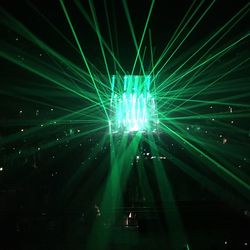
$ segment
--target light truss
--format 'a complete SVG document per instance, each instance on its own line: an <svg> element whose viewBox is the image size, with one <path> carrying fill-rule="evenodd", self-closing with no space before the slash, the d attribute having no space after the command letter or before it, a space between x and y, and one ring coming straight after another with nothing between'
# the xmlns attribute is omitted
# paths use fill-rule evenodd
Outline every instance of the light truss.
<svg viewBox="0 0 250 250"><path fill-rule="evenodd" d="M151 94L151 76L147 75L125 75L123 78L115 76L112 76L112 90L110 108L111 112L110 117L110 124L112 133L121 132L131 132L135 131L148 132L155 132L157 129L158 119L156 105L156 101L153 91Z"/></svg>

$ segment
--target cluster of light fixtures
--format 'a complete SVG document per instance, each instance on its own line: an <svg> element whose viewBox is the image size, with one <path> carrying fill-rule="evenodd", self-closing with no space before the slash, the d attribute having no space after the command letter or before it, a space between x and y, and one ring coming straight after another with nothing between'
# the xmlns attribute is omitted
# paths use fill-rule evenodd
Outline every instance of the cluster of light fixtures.
<svg viewBox="0 0 250 250"><path fill-rule="evenodd" d="M110 117L110 125L112 133L119 132L147 131L155 131L157 127L158 119L156 108L156 103L154 95L150 93L151 87L151 76L131 75L125 75L122 80L116 76L112 76L112 90L110 108L111 112Z"/></svg>

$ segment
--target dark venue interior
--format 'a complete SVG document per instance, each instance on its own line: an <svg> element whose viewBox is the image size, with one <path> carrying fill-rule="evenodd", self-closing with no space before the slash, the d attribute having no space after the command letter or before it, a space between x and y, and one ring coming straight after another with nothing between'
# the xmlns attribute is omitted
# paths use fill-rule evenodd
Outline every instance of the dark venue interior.
<svg viewBox="0 0 250 250"><path fill-rule="evenodd" d="M250 129L249 20L249 1L237 0L76 0L26 1L2 0L0 4L0 79L0 250L7 250L211 250L239 250L250 249Z"/></svg>

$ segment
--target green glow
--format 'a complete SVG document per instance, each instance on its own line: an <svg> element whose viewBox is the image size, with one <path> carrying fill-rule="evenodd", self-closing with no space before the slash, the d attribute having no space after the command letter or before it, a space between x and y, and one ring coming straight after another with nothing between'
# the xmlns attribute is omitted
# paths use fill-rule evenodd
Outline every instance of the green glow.
<svg viewBox="0 0 250 250"><path fill-rule="evenodd" d="M123 89L117 89L121 84L118 79L114 75L112 78L112 84L111 107L111 116L110 124L113 132L117 132L124 131L122 132L141 131L156 131L158 121L157 117L156 106L156 101L154 96L150 93L151 81L151 76L129 75L125 75L123 81Z"/></svg>
<svg viewBox="0 0 250 250"><path fill-rule="evenodd" d="M215 27L207 37L201 37L202 26L217 7L216 1L193 0L185 15L171 37L156 38L162 34L155 35L159 29L151 20L155 18L159 9L158 1L151 0L145 13L141 27L137 27L138 16L133 16L132 2L121 0L127 24L119 28L120 20L116 20L117 15L110 5L110 1L104 1L104 9L108 27L99 16L100 8L91 0L85 1L75 0L71 2L97 37L97 44L89 44L88 30L73 15L71 3L60 0L61 10L72 36L66 36L67 32L58 28L44 14L38 13L55 32L73 53L61 53L40 38L35 30L31 30L5 10L0 8L1 19L0 24L5 26L8 39L10 30L18 39L27 42L27 48L15 40L1 39L0 44L0 57L21 68L28 74L36 76L38 83L28 82L22 85L22 79L2 79L3 84L11 86L0 89L0 94L15 100L18 107L22 102L43 107L48 110L52 107L62 112L50 117L38 116L34 119L17 114L4 122L4 126L14 133L0 138L4 148L14 143L21 146L22 156L28 157L36 154L38 148L22 142L27 139L39 139L39 151L51 150L66 143L74 145L75 140L79 138L83 142L96 137L97 132L102 137L87 156L85 147L79 155L83 163L69 179L61 195L66 204L71 196L82 200L81 193L75 196L76 187L81 187L86 171L91 173L84 184L86 190L96 184L98 178L104 180L100 193L93 194L93 200L97 198L104 218L110 216L108 211L125 206L124 192L134 170L139 171L136 185L140 186L146 201L156 205L158 198L166 208L171 201L174 212L162 214L168 229L170 249L190 249L178 209L174 188L168 166L173 166L223 200L233 205L249 203L250 192L248 167L250 163L249 155L250 80L248 72L249 56L246 44L249 39L249 31L235 32L246 18L249 11L249 3L235 11L234 15ZM100 234L100 222L96 221L91 229L86 249L112 249L109 244L113 239L112 231L108 230ZM64 136L64 128L73 125L77 125L79 132ZM101 163L93 169L95 157L107 147ZM149 177L152 173L155 177L158 192L155 196ZM14 149L6 161L18 160L21 155ZM131 35L125 42L121 41L123 29ZM115 216L108 219L111 224L117 220ZM159 28L169 32L165 24ZM21 113L26 113L25 107L20 107ZM150 165L152 172L148 172L147 163ZM129 38L134 48L130 50ZM57 140L57 132L63 136ZM40 134L45 139L40 141ZM93 47L95 53L91 54Z"/></svg>

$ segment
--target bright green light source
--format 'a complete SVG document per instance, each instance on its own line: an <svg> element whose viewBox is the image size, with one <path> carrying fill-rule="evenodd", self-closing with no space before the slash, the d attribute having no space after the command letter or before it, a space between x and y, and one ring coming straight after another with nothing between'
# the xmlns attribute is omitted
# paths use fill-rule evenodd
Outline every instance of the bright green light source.
<svg viewBox="0 0 250 250"><path fill-rule="evenodd" d="M119 78L115 76L112 76L112 84L111 107L111 119L109 123L111 127L112 132L124 132L143 131L152 132L156 131L158 118L157 120L156 104L155 97L150 93L151 81L151 76L129 75L125 75L123 79Z"/></svg>

